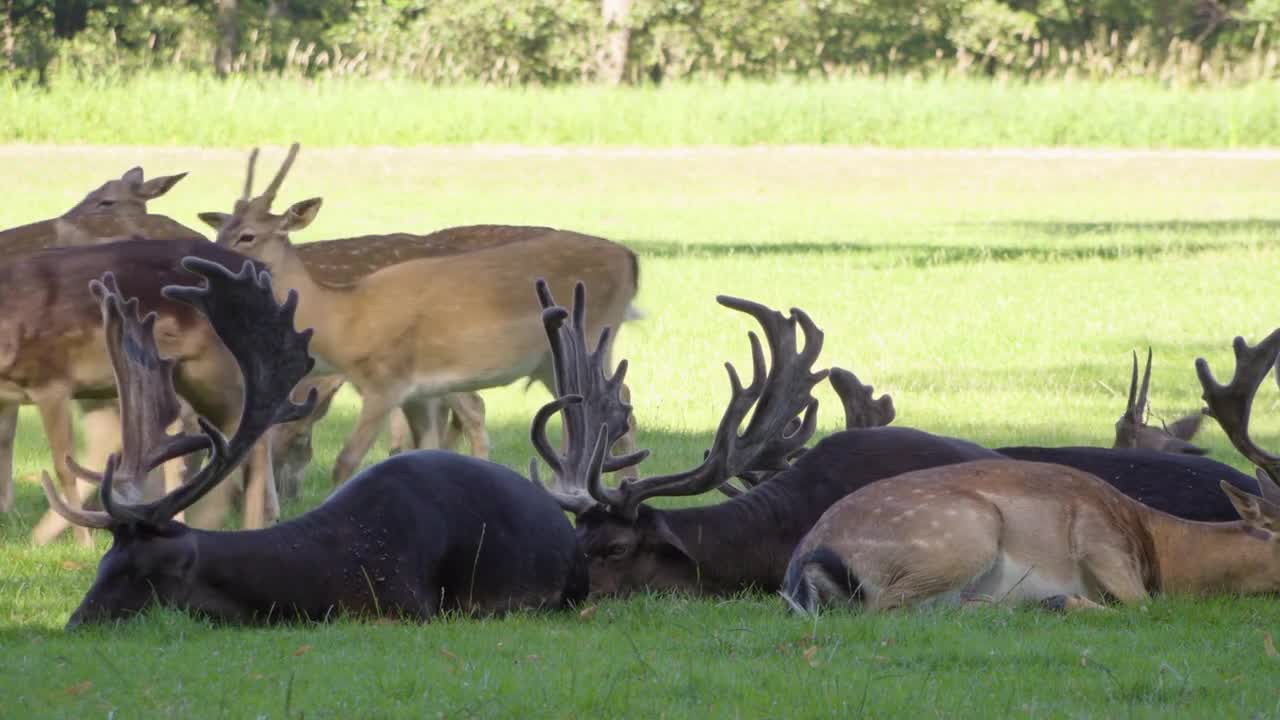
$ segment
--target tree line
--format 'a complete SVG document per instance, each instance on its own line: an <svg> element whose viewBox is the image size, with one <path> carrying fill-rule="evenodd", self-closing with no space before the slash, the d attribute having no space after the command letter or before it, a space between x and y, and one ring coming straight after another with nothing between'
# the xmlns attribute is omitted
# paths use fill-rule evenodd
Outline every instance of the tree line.
<svg viewBox="0 0 1280 720"><path fill-rule="evenodd" d="M1267 31L1280 17L1280 0L0 0L0 61L10 76L45 81L55 71L97 75L166 67L230 75L269 72L304 75L407 76L434 82L531 83L549 84L575 82L638 83L688 77L829 77L843 74L948 70L1031 77L1056 75L1247 78L1272 77L1277 64Z"/></svg>

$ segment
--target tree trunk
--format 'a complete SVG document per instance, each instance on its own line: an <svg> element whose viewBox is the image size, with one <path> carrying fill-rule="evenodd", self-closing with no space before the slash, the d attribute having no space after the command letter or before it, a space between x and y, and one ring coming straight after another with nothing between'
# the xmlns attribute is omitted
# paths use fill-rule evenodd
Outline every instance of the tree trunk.
<svg viewBox="0 0 1280 720"><path fill-rule="evenodd" d="M619 85L625 76L630 39L629 18L632 0L602 0L602 14L606 33L604 50L600 70L601 79L611 85Z"/></svg>
<svg viewBox="0 0 1280 720"><path fill-rule="evenodd" d="M2 28L0 28L0 41L7 68L12 71L16 69L15 56L16 48L14 26L14 0L6 0Z"/></svg>
<svg viewBox="0 0 1280 720"><path fill-rule="evenodd" d="M288 0L269 0L267 8L267 18L274 23L283 21L289 17L289 4Z"/></svg>
<svg viewBox="0 0 1280 720"><path fill-rule="evenodd" d="M217 20L218 44L214 61L216 72L221 76L227 76L232 72L235 57L238 52L238 0L217 0Z"/></svg>

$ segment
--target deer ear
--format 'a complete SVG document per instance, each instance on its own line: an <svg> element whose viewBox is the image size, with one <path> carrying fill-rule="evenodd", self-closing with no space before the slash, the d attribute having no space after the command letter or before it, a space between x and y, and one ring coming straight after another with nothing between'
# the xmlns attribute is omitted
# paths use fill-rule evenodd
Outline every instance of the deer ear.
<svg viewBox="0 0 1280 720"><path fill-rule="evenodd" d="M1197 433L1201 426L1204 414L1197 412L1185 416L1169 424L1166 428L1170 435L1185 441L1189 441Z"/></svg>
<svg viewBox="0 0 1280 720"><path fill-rule="evenodd" d="M186 177L187 173L184 172L176 175L156 177L148 181L143 182L140 186L137 194L144 199L151 200L166 194L176 183Z"/></svg>
<svg viewBox="0 0 1280 720"><path fill-rule="evenodd" d="M1226 494L1244 523L1248 527L1271 533L1280 532L1280 507L1260 497L1241 490L1225 481L1220 481L1220 486Z"/></svg>
<svg viewBox="0 0 1280 720"><path fill-rule="evenodd" d="M220 230L227 221L231 218L230 214L225 213L208 211L199 213L198 218L215 230Z"/></svg>
<svg viewBox="0 0 1280 720"><path fill-rule="evenodd" d="M682 539L673 532L660 513L649 513L651 530L653 534L661 543L670 547L691 560L693 560Z"/></svg>
<svg viewBox="0 0 1280 720"><path fill-rule="evenodd" d="M143 183L144 179L144 170L139 166L134 166L121 175L121 181L131 185L139 185Z"/></svg>
<svg viewBox="0 0 1280 720"><path fill-rule="evenodd" d="M322 204L322 198L317 197L301 201L291 206L284 214L284 223L282 229L286 232L293 232L307 227L315 218Z"/></svg>

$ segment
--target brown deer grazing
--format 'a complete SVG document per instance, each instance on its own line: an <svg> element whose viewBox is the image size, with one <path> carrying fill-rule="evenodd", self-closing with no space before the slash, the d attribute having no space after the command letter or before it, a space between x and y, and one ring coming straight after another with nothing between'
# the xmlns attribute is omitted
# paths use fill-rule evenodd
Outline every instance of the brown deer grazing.
<svg viewBox="0 0 1280 720"><path fill-rule="evenodd" d="M361 412L354 431L334 464L334 483L343 483L363 460L391 410L403 407L416 434L429 428L435 415L429 402L432 397L502 385L529 376L551 385L550 359L526 292L536 277L546 277L554 288L567 291L575 281L586 281L598 290L597 327L618 325L626 318L636 291L638 274L636 257L623 246L595 237L560 230L537 243L516 242L452 256L409 260L375 272L346 287L323 286L308 270L287 235L311 224L320 208L319 197L298 202L279 215L270 212L272 203L298 152L294 143L281 168L261 196L251 197L252 172L232 214L203 213L201 218L218 228L217 243L260 261L270 268L279 294L294 289L300 294L298 321L315 329L313 351L322 364L345 375L362 396Z"/></svg>
<svg viewBox="0 0 1280 720"><path fill-rule="evenodd" d="M139 300L144 311L158 313L157 336L165 356L177 362L179 389L188 403L220 428L233 428L240 413L242 380L237 365L202 316L188 305L167 299L159 291L165 285L192 281L192 275L179 264L184 257L195 256L234 266L246 258L206 241L132 240L88 247L51 249L0 267L0 403L35 403L41 416L58 478L70 502L75 502L73 469L68 457L72 449L69 403L74 398L115 396L113 370L104 347L101 311L87 289L90 282L110 270L123 291ZM272 486L268 447L264 443L250 454L244 514L245 527L261 527L274 509L267 494ZM128 473L120 480L135 493L140 476ZM78 538L87 543L87 532L82 529Z"/></svg>
<svg viewBox="0 0 1280 720"><path fill-rule="evenodd" d="M1139 390L1138 377L1138 358L1135 351L1133 355L1133 369L1126 410L1117 422L1114 448L1148 449L1164 452L1197 455L1205 455L1207 451L1189 442L1199 429L1203 418L1201 413L1191 413L1164 427L1157 428L1146 424L1146 416L1152 359L1152 352L1149 347L1146 366Z"/></svg>
<svg viewBox="0 0 1280 720"><path fill-rule="evenodd" d="M1108 601L1137 602L1156 592L1201 594L1274 593L1280 590L1280 458L1258 448L1247 434L1253 396L1280 356L1279 329L1254 348L1235 338L1236 369L1227 387L1216 382L1203 358L1195 363L1207 406L1238 450L1260 469L1258 496L1224 481L1220 485L1242 519L1234 522L1193 522L1160 512L1127 497L1093 475L1064 466L1020 461L981 461L908 473L869 485L832 506L797 547L787 570L784 596L795 610L811 613L823 605L857 603L873 609L965 602L1040 602L1055 608L1096 608Z"/></svg>
<svg viewBox="0 0 1280 720"><path fill-rule="evenodd" d="M170 361L162 360L153 337L154 316L139 321L134 300L126 302L107 279L95 286L107 324L119 329L109 334L125 419L135 441L109 463L100 485L104 512L81 511L65 504L46 475L44 486L51 505L77 524L110 530L114 542L99 564L97 577L66 627L128 618L156 605L170 606L235 623L268 623L297 619L324 620L343 612L426 620L443 610L496 614L518 608L565 607L586 597L586 565L568 522L552 500L514 472L493 463L441 452L409 452L371 467L305 516L269 529L233 533L195 530L171 518L219 483L272 425L305 416L316 399L313 392L301 406L290 402L291 389L313 366L306 349L311 332L294 330L295 292L277 307L268 277L248 262L237 275L216 264L191 257L183 266L207 278L207 287L166 287L166 297L198 307L244 369L246 399L235 434L229 441L202 418L202 435L167 436L165 426L177 407ZM120 467L146 468L163 459L207 449L211 457L190 482L151 504L130 504L114 496L114 476Z"/></svg>
<svg viewBox="0 0 1280 720"><path fill-rule="evenodd" d="M125 236L165 239L203 238L200 234L165 216L147 212L146 203L167 193L187 173L144 180L143 168L133 167L117 179L109 180L88 194L77 204L59 217L0 231L0 264L52 247L96 244ZM105 462L107 454L119 447L118 418L113 401L87 400L80 402L88 441L87 456L91 465ZM12 460L18 418L18 406L0 407L0 512L11 510L13 501Z"/></svg>

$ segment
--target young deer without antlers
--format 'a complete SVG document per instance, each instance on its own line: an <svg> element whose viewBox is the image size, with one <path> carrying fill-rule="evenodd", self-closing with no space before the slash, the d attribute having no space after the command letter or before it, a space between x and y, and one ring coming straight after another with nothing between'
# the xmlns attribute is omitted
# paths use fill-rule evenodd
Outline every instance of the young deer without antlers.
<svg viewBox="0 0 1280 720"><path fill-rule="evenodd" d="M0 265L51 247L95 244L129 235L159 239L179 239L204 238L200 234L163 215L147 213L146 203L167 193L187 173L144 180L143 168L133 167L120 177L104 183L59 217L0 231ZM91 465L105 462L106 454L119 446L118 415L113 401L87 400L79 403L84 413L83 422L89 442L87 456ZM0 512L11 510L13 501L12 460L18 418L18 406L0 407Z"/></svg>
<svg viewBox="0 0 1280 720"><path fill-rule="evenodd" d="M203 317L187 304L174 302L161 294L163 285L187 282L193 276L179 264L184 257L195 256L230 265L245 261L243 257L205 241L131 240L88 247L55 249L32 255L0 268L0 404L33 403L40 411L57 476L71 502L76 503L73 470L68 458L72 449L69 404L73 398L111 398L115 396L113 369L104 346L101 310L88 291L89 283L110 270L123 291L140 300L143 311L158 313L157 333L163 354L177 363L179 388L185 401L221 428L232 429L240 414L242 380L237 364ZM272 502L267 493L272 489L268 446L260 445L249 456L244 525L261 527ZM60 530L56 523L42 521L38 528L51 529L49 534L37 534L37 541L48 541ZM119 479L133 492L141 478L131 475ZM214 523L221 508L211 507L208 514ZM82 542L90 541L83 528L77 533ZM92 480L92 473L78 473Z"/></svg>
<svg viewBox="0 0 1280 720"><path fill-rule="evenodd" d="M480 460L430 450L404 454L369 468L309 514L270 529L230 533L195 530L171 518L216 486L272 425L297 419L310 412L315 392L300 406L290 402L291 391L314 364L306 352L311 331L294 331L295 292L278 307L267 276L248 262L237 275L212 262L190 257L182 264L207 279L207 287L166 287L165 296L200 308L244 370L246 399L235 435L229 441L202 418L202 436L166 436L165 427L176 408L171 361L162 360L153 339L154 315L139 321L134 300L126 302L107 279L94 286L107 321L120 329L110 334L126 426L137 432L136 442L109 463L101 484L104 512L91 512L67 507L46 475L44 485L51 505L76 524L110 530L114 542L99 564L97 577L67 626L128 618L153 605L171 606L238 623L301 619L324 620L341 611L426 620L443 610L485 612L567 605L583 598L587 591L586 568L569 524L554 502L509 469ZM153 503L133 506L113 496L114 475L120 467L146 468L161 460L207 449L211 456L192 481Z"/></svg>
<svg viewBox="0 0 1280 720"><path fill-rule="evenodd" d="M1133 369L1126 410L1117 422L1114 448L1132 448L1193 455L1205 455L1205 450L1189 442L1201 426L1203 415L1198 412L1186 415L1166 427L1156 428L1145 423L1152 361L1152 352L1150 348L1140 390L1138 388L1138 359L1136 351L1133 355Z"/></svg>
<svg viewBox="0 0 1280 720"><path fill-rule="evenodd" d="M638 273L635 256L623 247L599 238L563 231L536 243L511 243L455 256L409 260L375 272L346 287L330 287L315 281L287 236L311 223L320 207L320 198L300 201L278 216L270 208L298 151L296 143L262 195L251 197L252 168L232 214L203 213L202 218L218 228L217 243L261 261L271 269L278 293L293 289L300 294L298 321L315 329L313 351L324 364L346 376L362 396L362 408L355 429L334 464L334 483L345 481L364 458L390 412L403 407L416 434L427 431L435 414L429 401L438 396L506 384L526 376L551 384L549 359L526 293L535 278L546 277L554 289L567 290L573 282L584 281L599 289L596 311L599 325L617 326L625 319L636 291Z"/></svg>
<svg viewBox="0 0 1280 720"><path fill-rule="evenodd" d="M788 568L784 596L795 610L810 613L822 605L856 603L877 609L938 603L989 602L1040 602L1055 608L1097 608L1107 601L1136 602L1156 592L1201 594L1274 593L1280 589L1280 458L1258 449L1247 433L1253 396L1280 356L1279 329L1254 348L1235 338L1236 370L1229 386L1217 384L1203 358L1196 363L1207 406L1238 450L1260 468L1257 496L1222 481L1221 488L1239 513L1240 521L1216 523L1192 522L1154 510L1122 494L1096 477L1064 466L1018 461L982 461L909 473L868 486L833 505L798 546Z"/></svg>

